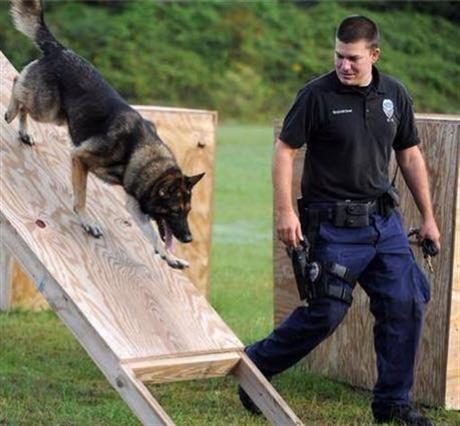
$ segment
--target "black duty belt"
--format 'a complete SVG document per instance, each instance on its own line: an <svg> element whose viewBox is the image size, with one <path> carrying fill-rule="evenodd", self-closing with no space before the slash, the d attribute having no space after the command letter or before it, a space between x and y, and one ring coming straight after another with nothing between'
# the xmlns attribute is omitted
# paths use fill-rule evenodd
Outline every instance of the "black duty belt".
<svg viewBox="0 0 460 426"><path fill-rule="evenodd" d="M387 216L394 208L394 204L390 198L384 196L376 200L365 202L343 201L332 203L329 206L317 207L310 205L303 205L303 203L299 203L299 207L304 211L300 213L306 213L309 223L319 223L325 221L331 221L335 226L342 227L360 227L369 225L369 217L373 214L377 214Z"/></svg>

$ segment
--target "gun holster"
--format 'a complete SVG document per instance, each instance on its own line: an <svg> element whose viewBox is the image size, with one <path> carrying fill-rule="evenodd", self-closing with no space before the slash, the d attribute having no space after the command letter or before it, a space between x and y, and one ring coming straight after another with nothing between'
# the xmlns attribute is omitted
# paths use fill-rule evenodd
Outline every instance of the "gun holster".
<svg viewBox="0 0 460 426"><path fill-rule="evenodd" d="M310 261L309 256L309 252L310 246L308 241L304 236L304 239L298 247L287 247L287 251L288 255L291 259L300 300L305 300L309 303L316 298L321 297L329 297L341 300L350 305L352 302L352 291L356 281L356 277L352 276L349 270L345 266L332 262L326 262ZM341 282L335 279L331 279L333 275L340 278L346 282ZM346 283L350 284L349 287Z"/></svg>
<svg viewBox="0 0 460 426"><path fill-rule="evenodd" d="M298 247L291 246L287 247L287 253L291 260L298 290L299 296L301 300L311 300L312 297L311 286L307 284L310 282L309 269L310 269L309 254L309 245L305 238Z"/></svg>

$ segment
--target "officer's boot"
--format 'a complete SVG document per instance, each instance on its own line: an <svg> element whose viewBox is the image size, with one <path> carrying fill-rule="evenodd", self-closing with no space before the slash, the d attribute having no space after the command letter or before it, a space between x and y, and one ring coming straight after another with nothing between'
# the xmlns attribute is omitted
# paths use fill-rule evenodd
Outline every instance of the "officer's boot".
<svg viewBox="0 0 460 426"><path fill-rule="evenodd" d="M423 414L407 405L401 405L391 404L385 405L372 403L372 410L376 423L381 423L394 422L398 424L404 425L427 426L435 426L434 421L423 415Z"/></svg>

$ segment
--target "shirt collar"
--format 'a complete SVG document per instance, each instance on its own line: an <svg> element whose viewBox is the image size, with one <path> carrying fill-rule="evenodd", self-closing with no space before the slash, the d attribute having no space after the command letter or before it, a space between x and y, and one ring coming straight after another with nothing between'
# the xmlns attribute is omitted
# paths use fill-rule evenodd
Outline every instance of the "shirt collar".
<svg viewBox="0 0 460 426"><path fill-rule="evenodd" d="M371 91L375 91L380 94L384 94L386 92L386 88L384 82L382 81L380 73L376 67L372 65L372 83L373 87ZM353 87L342 84L339 79L337 75L335 70L332 71L334 83L337 91L341 93L356 93Z"/></svg>

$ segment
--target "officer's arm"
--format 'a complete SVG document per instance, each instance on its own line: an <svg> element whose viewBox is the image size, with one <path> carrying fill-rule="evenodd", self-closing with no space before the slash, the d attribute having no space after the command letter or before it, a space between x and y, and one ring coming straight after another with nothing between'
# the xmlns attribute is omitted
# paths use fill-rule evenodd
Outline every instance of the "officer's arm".
<svg viewBox="0 0 460 426"><path fill-rule="evenodd" d="M302 237L302 233L300 223L298 218L294 211L291 192L292 190L293 164L297 149L293 148L279 139L275 142L272 173L274 189L275 205L275 225L278 238L286 245L297 246Z"/></svg>
<svg viewBox="0 0 460 426"><path fill-rule="evenodd" d="M421 152L418 146L413 146L403 150L396 151L396 159L400 167L405 180L414 198L416 204L423 218L423 222L420 231L422 237L432 239L440 249L440 233L434 218L433 209L430 194L427 169Z"/></svg>

